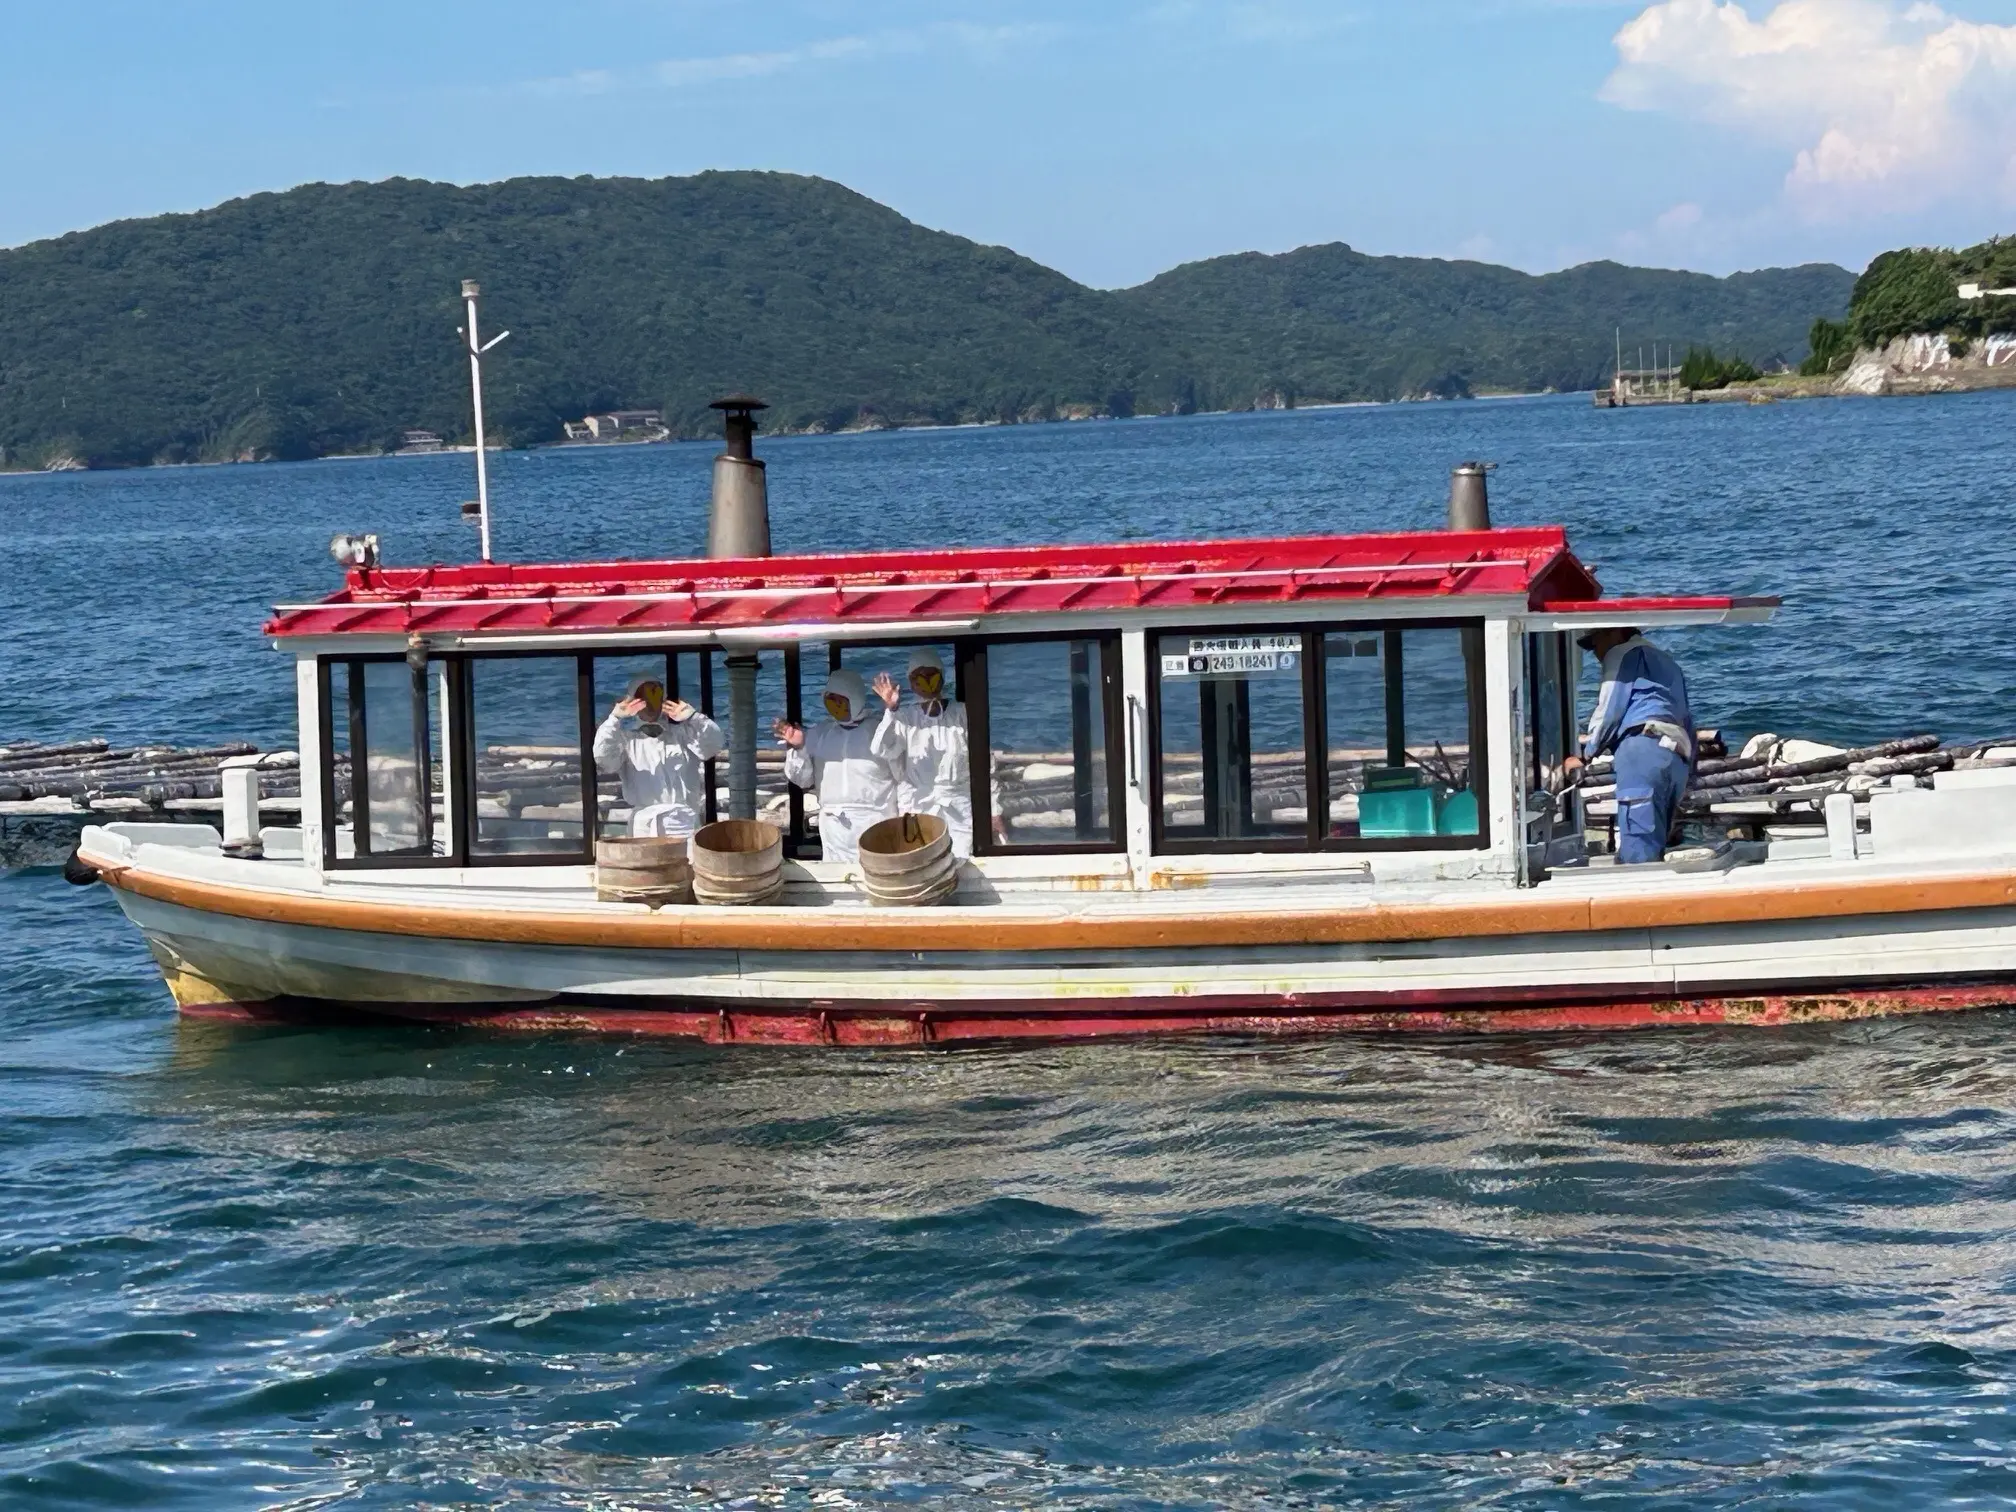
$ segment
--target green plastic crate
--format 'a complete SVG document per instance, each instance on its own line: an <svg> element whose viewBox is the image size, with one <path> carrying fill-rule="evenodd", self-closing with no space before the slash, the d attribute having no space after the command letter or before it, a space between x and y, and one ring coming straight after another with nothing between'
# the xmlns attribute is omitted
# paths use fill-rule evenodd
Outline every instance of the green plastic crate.
<svg viewBox="0 0 2016 1512"><path fill-rule="evenodd" d="M1448 794L1438 807L1437 820L1437 833L1447 836L1473 836L1479 833L1479 811L1477 797L1474 791L1465 790Z"/></svg>
<svg viewBox="0 0 2016 1512"><path fill-rule="evenodd" d="M1437 794L1429 787L1369 789L1359 795L1358 805L1360 834L1365 837L1376 838L1427 837L1437 834Z"/></svg>

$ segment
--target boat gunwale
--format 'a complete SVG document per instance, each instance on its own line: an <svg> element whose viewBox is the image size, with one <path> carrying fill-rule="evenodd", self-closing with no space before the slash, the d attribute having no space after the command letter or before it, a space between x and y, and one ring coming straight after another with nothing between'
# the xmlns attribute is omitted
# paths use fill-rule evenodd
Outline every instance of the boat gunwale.
<svg viewBox="0 0 2016 1512"><path fill-rule="evenodd" d="M2016 906L2016 869L1692 889L1682 892L1540 896L1530 892L1478 901L1360 902L1341 907L1241 911L1018 915L988 908L883 911L692 905L654 911L501 909L335 897L291 889L263 889L201 877L178 876L80 851L80 860L113 887L179 906L243 919L359 932L492 943L653 949L878 950L977 952L1354 944L1582 933L1975 910Z"/></svg>

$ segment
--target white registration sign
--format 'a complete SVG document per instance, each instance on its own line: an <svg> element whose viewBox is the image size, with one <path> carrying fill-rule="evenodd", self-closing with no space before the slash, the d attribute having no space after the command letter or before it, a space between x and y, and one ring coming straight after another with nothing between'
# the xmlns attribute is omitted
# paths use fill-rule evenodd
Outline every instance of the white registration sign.
<svg viewBox="0 0 2016 1512"><path fill-rule="evenodd" d="M1164 678L1237 678L1296 675L1300 664L1301 638L1298 634L1199 638L1190 639L1186 653L1163 652L1162 671Z"/></svg>

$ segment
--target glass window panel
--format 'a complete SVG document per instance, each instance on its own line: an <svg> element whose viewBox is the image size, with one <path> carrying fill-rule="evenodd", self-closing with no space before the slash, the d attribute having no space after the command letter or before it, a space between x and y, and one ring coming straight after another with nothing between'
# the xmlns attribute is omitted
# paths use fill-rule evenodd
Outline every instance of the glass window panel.
<svg viewBox="0 0 2016 1512"><path fill-rule="evenodd" d="M1470 749L1472 666L1481 649L1479 631L1462 627L1333 632L1324 637L1328 778L1327 834L1334 838L1365 838L1404 843L1407 839L1482 833L1477 797L1472 790Z"/></svg>
<svg viewBox="0 0 2016 1512"><path fill-rule="evenodd" d="M798 857L815 858L821 854L816 796L783 781L783 762L786 753L767 723L763 730L759 772L766 785L773 781L781 786L785 795L784 814L793 821L792 837ZM780 702L780 714L802 725L821 715L821 693L831 668L832 647L827 642L802 642L799 647L799 698L795 710Z"/></svg>
<svg viewBox="0 0 2016 1512"><path fill-rule="evenodd" d="M771 650L758 653L738 653L756 657L754 746L757 758L755 816L784 830L789 824L789 796L783 776L783 752L774 739L773 724L787 712L783 652ZM689 689L683 696L714 718L733 751L736 735L729 653L713 650L703 653L683 653L678 657L680 675ZM717 818L731 815L732 756L726 753L711 763L713 807ZM805 674L822 685L826 674L823 660ZM702 682L702 657L708 662Z"/></svg>
<svg viewBox="0 0 2016 1512"><path fill-rule="evenodd" d="M1543 787L1571 750L1572 732L1568 729L1569 691L1565 686L1566 634L1557 632L1527 636L1528 663L1527 679L1530 714L1527 737L1529 781L1534 788Z"/></svg>
<svg viewBox="0 0 2016 1512"><path fill-rule="evenodd" d="M1406 748L1409 764L1423 771L1440 795L1436 833L1447 835L1474 835L1480 832L1478 798L1471 790L1470 709L1470 659L1476 632L1436 628L1403 631Z"/></svg>
<svg viewBox="0 0 2016 1512"><path fill-rule="evenodd" d="M446 662L436 661L431 664L428 678L429 774L429 800L431 811L431 850L434 855L445 857L452 853L452 821L448 796L452 789L449 776L451 745L448 711L450 706L449 668Z"/></svg>
<svg viewBox="0 0 2016 1512"><path fill-rule="evenodd" d="M996 643L986 649L992 843L998 846L1109 843L1115 838L1110 810L1102 646L1095 640Z"/></svg>
<svg viewBox="0 0 2016 1512"><path fill-rule="evenodd" d="M1327 724L1328 811L1325 833L1332 838L1359 838L1360 801L1369 772L1387 766L1386 680L1385 633L1375 630L1330 633L1324 640L1324 669Z"/></svg>
<svg viewBox="0 0 2016 1512"><path fill-rule="evenodd" d="M413 728L413 670L403 660L354 662L348 689L351 702L351 747L363 749L363 809L365 813L365 843L358 849L370 855L423 855L425 851L425 805L430 799L421 782L421 752ZM359 741L359 721L364 727Z"/></svg>
<svg viewBox="0 0 2016 1512"><path fill-rule="evenodd" d="M473 658L467 667L476 808L470 852L480 856L573 853L585 851L577 658L540 656Z"/></svg>
<svg viewBox="0 0 2016 1512"><path fill-rule="evenodd" d="M842 665L855 669L869 686L871 700L870 718L879 721L882 705L873 690L877 675L886 674L898 685L902 706L913 706L918 699L909 682L909 664L912 653L925 648L936 653L943 668L943 689L947 698L958 699L958 660L955 646L949 642L928 642L894 646L844 647ZM918 798L907 780L899 780L899 802L904 812L918 812ZM824 673L819 683L806 689L806 700L815 720L822 714L818 708Z"/></svg>
<svg viewBox="0 0 2016 1512"><path fill-rule="evenodd" d="M1306 838L1307 824L1303 664L1304 637L1293 632L1256 634L1182 634L1156 637L1153 663L1160 711L1159 751L1163 834L1166 839Z"/></svg>
<svg viewBox="0 0 2016 1512"><path fill-rule="evenodd" d="M679 687L671 661L664 652L641 652L624 655L597 657L593 669L592 719L597 726L610 715L616 704L627 698L631 689L639 679L653 679L665 688L667 700L688 696L692 690ZM620 771L597 772L597 834L604 839L629 836L630 809L622 796Z"/></svg>
<svg viewBox="0 0 2016 1512"><path fill-rule="evenodd" d="M329 831L333 841L332 857L336 859L349 859L356 855L355 810L352 782L350 663L339 661L324 664L330 748L325 757L331 768L331 807Z"/></svg>

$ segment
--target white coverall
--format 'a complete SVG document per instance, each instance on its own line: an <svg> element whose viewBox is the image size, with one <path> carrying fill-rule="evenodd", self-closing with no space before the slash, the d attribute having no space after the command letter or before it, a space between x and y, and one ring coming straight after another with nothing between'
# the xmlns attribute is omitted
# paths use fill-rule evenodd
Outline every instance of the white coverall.
<svg viewBox="0 0 2016 1512"><path fill-rule="evenodd" d="M786 750L785 777L800 788L817 788L819 825L823 860L850 863L857 861L860 835L876 822L897 815L897 765L873 751L876 730L864 720L846 726L829 719L806 731L803 745Z"/></svg>
<svg viewBox="0 0 2016 1512"><path fill-rule="evenodd" d="M619 774L623 799L632 807L631 836L688 837L703 824L705 798L704 763L724 753L727 743L719 724L696 710L680 723L661 718L659 734L647 734L635 724L626 729L623 720L612 711L597 730L591 749L599 772Z"/></svg>
<svg viewBox="0 0 2016 1512"><path fill-rule="evenodd" d="M938 701L936 714L922 701L907 701L884 711L873 741L873 752L899 766L907 790L903 796L906 811L942 817L949 830L954 854L963 860L973 854L973 829L967 712L961 703L948 699Z"/></svg>

